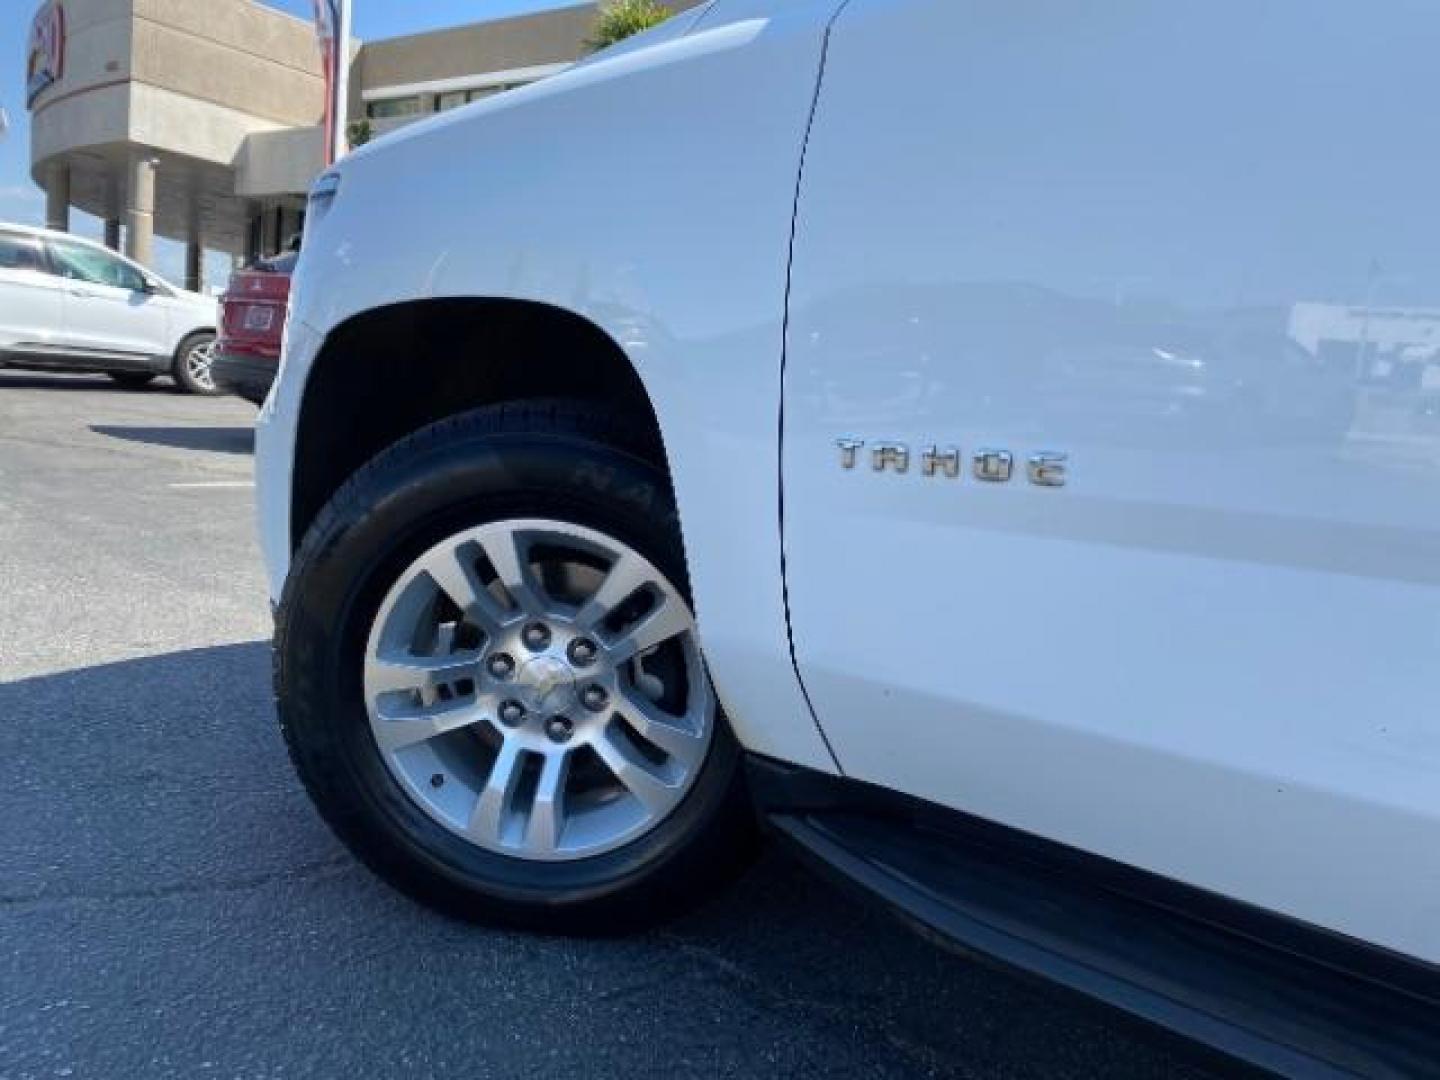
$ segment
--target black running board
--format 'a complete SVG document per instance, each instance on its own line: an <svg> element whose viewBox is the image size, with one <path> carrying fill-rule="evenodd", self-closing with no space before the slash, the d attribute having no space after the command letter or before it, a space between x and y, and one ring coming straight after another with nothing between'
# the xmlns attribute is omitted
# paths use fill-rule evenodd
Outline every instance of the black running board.
<svg viewBox="0 0 1440 1080"><path fill-rule="evenodd" d="M811 857L899 909L902 914L978 957L1084 994L1245 1063L1287 1076L1440 1076L1440 1006L1431 996L1347 971L1295 951L1294 924L1286 920L1285 947L1076 876L1071 865L1061 872L1011 848L917 825L916 821L847 807L772 809L768 817L777 831Z"/></svg>

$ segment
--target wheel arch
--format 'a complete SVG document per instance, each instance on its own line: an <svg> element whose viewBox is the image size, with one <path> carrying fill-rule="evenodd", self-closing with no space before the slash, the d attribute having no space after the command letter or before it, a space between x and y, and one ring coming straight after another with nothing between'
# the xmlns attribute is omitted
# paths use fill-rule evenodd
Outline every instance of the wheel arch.
<svg viewBox="0 0 1440 1080"><path fill-rule="evenodd" d="M433 422L478 407L534 398L567 398L598 405L627 418L650 460L669 472L656 412L642 379L623 349L606 331L582 315L545 303L517 299L476 297L406 301L358 313L332 329L308 372L297 421L290 517L290 550L295 550L319 511L347 478L386 447ZM344 408L317 406L342 399Z"/></svg>
<svg viewBox="0 0 1440 1080"><path fill-rule="evenodd" d="M186 330L175 340L175 344L171 351L171 360L178 360L185 346L194 338L205 335L209 335L213 337L218 337L218 327L197 326Z"/></svg>

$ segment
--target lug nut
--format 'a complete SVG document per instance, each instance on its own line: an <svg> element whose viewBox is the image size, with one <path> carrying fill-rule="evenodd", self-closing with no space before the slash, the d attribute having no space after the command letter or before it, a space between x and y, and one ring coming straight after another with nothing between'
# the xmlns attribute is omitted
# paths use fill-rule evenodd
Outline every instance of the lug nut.
<svg viewBox="0 0 1440 1080"><path fill-rule="evenodd" d="M501 722L509 726L514 726L518 724L524 719L526 711L523 705L516 701L506 701L499 707L498 714Z"/></svg>
<svg viewBox="0 0 1440 1080"><path fill-rule="evenodd" d="M567 742L573 736L574 725L566 716L556 716L546 722L546 733L552 741L559 743Z"/></svg>
<svg viewBox="0 0 1440 1080"><path fill-rule="evenodd" d="M511 677L515 669L515 662L508 654L500 653L490 658L487 664L487 669L492 677L503 680Z"/></svg>
<svg viewBox="0 0 1440 1080"><path fill-rule="evenodd" d="M588 666L594 662L598 654L598 648L594 642L585 638L579 638L571 642L568 651L569 659L578 666Z"/></svg>
<svg viewBox="0 0 1440 1080"><path fill-rule="evenodd" d="M532 623L525 628L522 635L522 639L527 648L534 652L543 651L550 644L551 634L547 626L541 623Z"/></svg>
<svg viewBox="0 0 1440 1080"><path fill-rule="evenodd" d="M597 685L592 685L585 688L581 695L581 701L586 708L593 712L599 712L605 709L609 703L609 696L605 689Z"/></svg>

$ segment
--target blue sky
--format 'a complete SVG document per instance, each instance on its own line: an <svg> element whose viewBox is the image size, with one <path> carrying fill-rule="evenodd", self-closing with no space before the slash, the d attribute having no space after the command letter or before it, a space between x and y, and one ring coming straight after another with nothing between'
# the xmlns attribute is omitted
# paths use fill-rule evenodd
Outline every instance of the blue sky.
<svg viewBox="0 0 1440 1080"><path fill-rule="evenodd" d="M24 17L6 19L0 34L0 104L7 110L11 123L8 135L0 140L0 220L44 224L44 196L29 177L29 131L24 106L24 69L30 10L39 6L39 0L12 0L25 11ZM365 0L354 0L356 33L361 38L382 38L506 16L549 7L565 6L573 0ZM182 256L178 245L163 242L157 243L157 259L161 272L173 278L179 277ZM264 0L275 6L309 19L312 9L310 0ZM100 224L84 215L72 214L72 228L88 235L99 236ZM212 260L207 275L214 280L223 265L223 260ZM193 3L205 3L209 0L189 0Z"/></svg>

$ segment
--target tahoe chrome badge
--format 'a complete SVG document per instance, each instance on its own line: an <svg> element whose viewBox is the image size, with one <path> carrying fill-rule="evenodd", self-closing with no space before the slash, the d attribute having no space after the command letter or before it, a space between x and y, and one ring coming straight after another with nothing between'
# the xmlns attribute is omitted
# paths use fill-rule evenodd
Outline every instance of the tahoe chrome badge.
<svg viewBox="0 0 1440 1080"><path fill-rule="evenodd" d="M857 467L863 451L868 451L872 469L877 472L891 471L902 474L909 472L912 461L911 448L905 444L896 442L874 442L867 445L866 440L844 438L837 440L842 468L849 470ZM1051 451L1041 451L1030 454L1025 462L1025 474L1033 485L1044 487L1061 487L1067 482L1068 454ZM1003 483L1012 479L1016 460L1008 450L981 447L970 456L971 470L975 478L986 482ZM920 471L926 476L960 479L963 468L963 455L960 447L933 445L922 447L917 455Z"/></svg>

